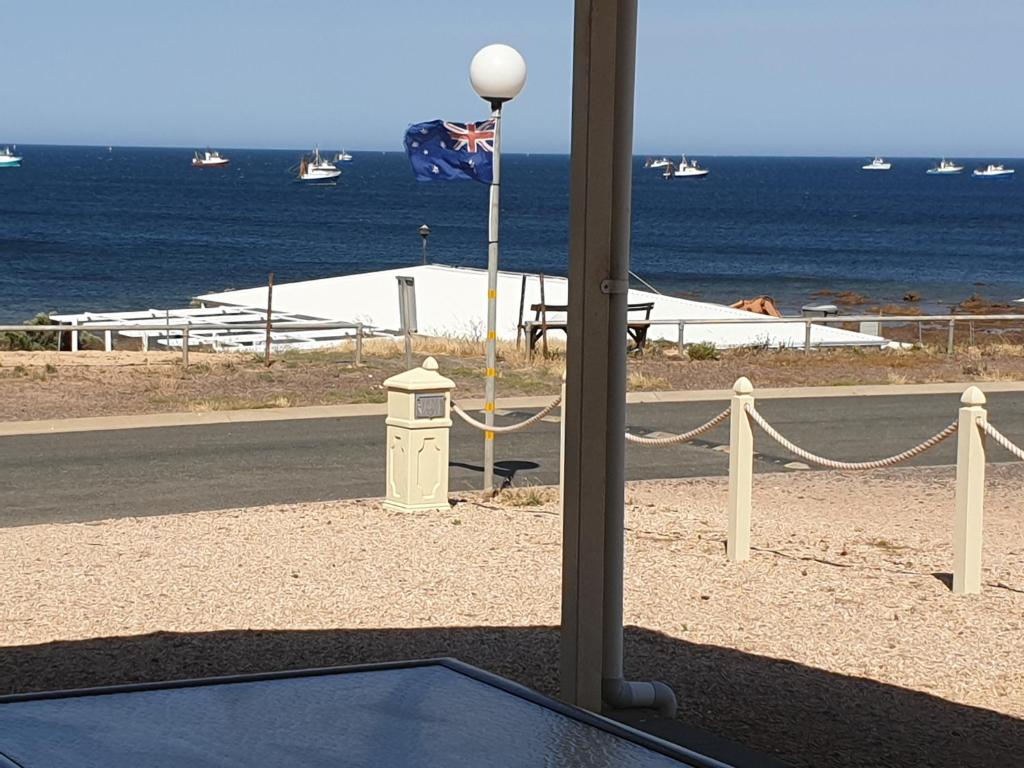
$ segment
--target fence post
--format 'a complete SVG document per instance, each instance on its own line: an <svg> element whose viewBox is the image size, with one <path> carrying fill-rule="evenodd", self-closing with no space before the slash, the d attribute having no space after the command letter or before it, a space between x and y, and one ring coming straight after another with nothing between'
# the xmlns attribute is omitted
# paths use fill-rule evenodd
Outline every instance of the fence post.
<svg viewBox="0 0 1024 768"><path fill-rule="evenodd" d="M753 450L753 433L746 407L754 404L752 383L745 377L741 377L734 384L734 394L731 400L729 470L728 515L727 556L730 561L736 562L748 560L750 555L750 530Z"/></svg>
<svg viewBox="0 0 1024 768"><path fill-rule="evenodd" d="M112 331L108 329L104 331L104 348L106 352L112 352Z"/></svg>
<svg viewBox="0 0 1024 768"><path fill-rule="evenodd" d="M185 325L182 331L182 362L183 368L189 368L189 329L188 325Z"/></svg>
<svg viewBox="0 0 1024 768"><path fill-rule="evenodd" d="M685 344L684 340L685 328L685 322L678 322L678 351L681 358L685 355Z"/></svg>
<svg viewBox="0 0 1024 768"><path fill-rule="evenodd" d="M812 322L809 320L806 321L805 329L804 352L808 354L811 350L812 328Z"/></svg>
<svg viewBox="0 0 1024 768"><path fill-rule="evenodd" d="M355 347L355 365L358 366L362 365L363 349L363 323L358 323L356 328Z"/></svg>
<svg viewBox="0 0 1024 768"><path fill-rule="evenodd" d="M952 356L954 351L955 320L950 318L948 325L947 354L947 356Z"/></svg>
<svg viewBox="0 0 1024 768"><path fill-rule="evenodd" d="M79 334L77 330L72 330L71 335L71 351L76 353L79 349ZM73 328L77 328L77 320L72 320L71 324Z"/></svg>
<svg viewBox="0 0 1024 768"><path fill-rule="evenodd" d="M981 574L984 484L986 459L984 433L978 422L987 418L985 406L986 399L979 387L971 386L964 393L961 399L962 406L959 410L954 532L953 592L961 594L978 593L981 588Z"/></svg>

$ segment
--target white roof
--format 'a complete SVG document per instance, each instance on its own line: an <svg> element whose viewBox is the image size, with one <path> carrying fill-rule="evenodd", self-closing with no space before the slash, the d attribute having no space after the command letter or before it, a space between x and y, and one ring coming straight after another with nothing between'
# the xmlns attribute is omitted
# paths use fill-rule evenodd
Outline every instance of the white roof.
<svg viewBox="0 0 1024 768"><path fill-rule="evenodd" d="M487 277L485 270L433 264L274 285L274 309L309 317L355 321L379 328L396 329L400 328L397 276L414 277L419 334L483 339L486 331ZM804 325L773 322L768 318L725 306L630 289L628 303L655 303L650 319L681 321L723 318L745 318L749 323L688 326L683 334L686 342L710 341L720 348L763 344L802 347L804 343ZM542 302L539 275L501 271L498 276L497 337L513 341L516 337L521 295L525 279L524 319L534 319L529 305ZM812 343L817 346L878 345L887 343L883 338L823 326L813 326ZM205 304L257 307L266 305L266 286L208 294L196 298ZM544 291L546 304L567 304L568 279L544 276ZM652 325L648 338L678 341L678 324ZM549 313L548 320L559 319Z"/></svg>

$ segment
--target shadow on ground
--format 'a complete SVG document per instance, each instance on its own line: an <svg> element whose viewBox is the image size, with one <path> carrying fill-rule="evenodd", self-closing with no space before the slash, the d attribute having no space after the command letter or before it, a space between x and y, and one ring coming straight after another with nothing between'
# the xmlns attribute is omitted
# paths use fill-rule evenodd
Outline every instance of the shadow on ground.
<svg viewBox="0 0 1024 768"><path fill-rule="evenodd" d="M1010 766L1024 754L1024 721L990 711L956 704L940 698L860 678L844 676L789 662L712 646L693 644L633 626L626 633L627 676L638 678L668 681L680 697L680 720L796 766L864 767L869 766ZM470 627L462 628L307 631L230 631L190 634L168 633L0 648L0 693L77 687L442 656L452 656L552 695L557 692L558 629L553 627ZM671 722L634 723L661 736L672 737Z"/></svg>

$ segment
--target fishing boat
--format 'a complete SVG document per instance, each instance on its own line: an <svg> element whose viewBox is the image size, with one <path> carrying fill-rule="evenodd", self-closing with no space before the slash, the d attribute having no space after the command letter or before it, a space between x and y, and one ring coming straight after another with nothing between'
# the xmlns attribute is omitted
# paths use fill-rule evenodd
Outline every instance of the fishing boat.
<svg viewBox="0 0 1024 768"><path fill-rule="evenodd" d="M334 162L336 163L343 162L341 163L350 162L353 160L353 156L343 149L335 155Z"/></svg>
<svg viewBox="0 0 1024 768"><path fill-rule="evenodd" d="M338 178L342 172L330 160L323 159L317 147L311 157L304 156L300 161L298 179L302 181L314 182L319 181L329 181Z"/></svg>
<svg viewBox="0 0 1024 768"><path fill-rule="evenodd" d="M972 174L974 177L987 178L1010 178L1015 172L1015 170L1006 168L1001 164L989 164L985 169L975 169Z"/></svg>
<svg viewBox="0 0 1024 768"><path fill-rule="evenodd" d="M203 152L196 151L192 160L192 167L197 168L217 168L224 167L230 163L229 159L221 156L219 152L215 150L207 150Z"/></svg>
<svg viewBox="0 0 1024 768"><path fill-rule="evenodd" d="M862 170L875 171L887 171L891 169L891 163L883 158L881 157L876 157L869 163L862 166Z"/></svg>
<svg viewBox="0 0 1024 768"><path fill-rule="evenodd" d="M676 177L691 178L701 178L709 175L709 170L700 167L696 160L688 160L684 154L681 159L679 166L675 170L673 175Z"/></svg>
<svg viewBox="0 0 1024 768"><path fill-rule="evenodd" d="M645 168L662 168L668 166L673 163L666 157L662 157L657 159L649 158L645 161Z"/></svg>
<svg viewBox="0 0 1024 768"><path fill-rule="evenodd" d="M958 165L954 162L943 158L938 165L927 170L927 174L936 175L947 175L958 174L965 170L963 166Z"/></svg>
<svg viewBox="0 0 1024 768"><path fill-rule="evenodd" d="M22 157L15 154L13 148L9 146L0 151L0 168L8 168L19 167Z"/></svg>

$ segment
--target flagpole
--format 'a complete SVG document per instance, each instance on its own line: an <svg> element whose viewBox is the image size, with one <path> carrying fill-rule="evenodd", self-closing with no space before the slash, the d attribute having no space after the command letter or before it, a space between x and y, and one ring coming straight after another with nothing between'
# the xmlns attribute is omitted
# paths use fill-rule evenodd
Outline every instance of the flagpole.
<svg viewBox="0 0 1024 768"><path fill-rule="evenodd" d="M501 149L501 101L495 99L491 102L494 125L492 176L489 192L488 254L487 321L485 387L485 425L493 427L496 404L496 313L499 249L500 179ZM494 432L489 429L485 431L484 450L484 493L494 493Z"/></svg>
<svg viewBox="0 0 1024 768"><path fill-rule="evenodd" d="M494 124L492 168L492 175L489 193L487 318L485 392L484 492L494 493L494 430L496 375L496 341L499 240L501 138L501 112L503 103L516 97L525 85L527 72L525 62L517 50L503 44L493 44L480 49L470 62L470 81L477 94L489 103Z"/></svg>

